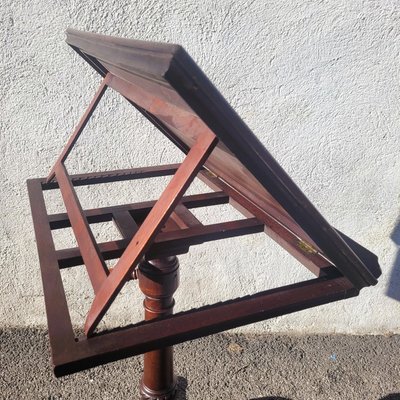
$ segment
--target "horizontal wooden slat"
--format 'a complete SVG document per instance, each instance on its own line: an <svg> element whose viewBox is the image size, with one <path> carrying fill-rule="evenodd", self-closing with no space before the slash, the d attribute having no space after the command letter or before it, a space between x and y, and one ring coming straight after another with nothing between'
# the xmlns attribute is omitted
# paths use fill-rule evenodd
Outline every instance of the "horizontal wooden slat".
<svg viewBox="0 0 400 400"><path fill-rule="evenodd" d="M265 225L255 218L239 220L207 225L197 225L192 227L171 232L162 232L155 238L155 245L173 246L174 243L192 245L219 239L253 233L262 232Z"/></svg>
<svg viewBox="0 0 400 400"><path fill-rule="evenodd" d="M146 215L157 201L146 201L144 202L127 204L123 205L98 208L84 210L84 213L89 223L112 221L112 213L120 211L127 210L133 213L142 213ZM180 202L188 208L195 208L216 205L225 204L229 202L229 197L224 192L220 191L221 192L216 192L184 196ZM67 213L50 214L48 218L52 230L66 228L71 226Z"/></svg>
<svg viewBox="0 0 400 400"><path fill-rule="evenodd" d="M86 185L99 184L122 181L157 177L173 175L181 164L170 164L167 165L144 167L130 169L110 170L112 171L97 172L78 174L71 174L70 177L73 186L82 186ZM57 181L52 181L47 183L43 182L42 185L43 190L49 190L59 188Z"/></svg>
<svg viewBox="0 0 400 400"><path fill-rule="evenodd" d="M150 248L147 254L147 258L156 258L162 254L168 254L173 255L179 249L186 249L190 246L203 243L209 241L262 232L264 228L263 224L255 218L241 220L188 228L188 229L169 232L165 232L159 233L156 237L155 242ZM99 244L99 248L105 260L110 259L119 258L130 241L124 239ZM56 251L60 268L64 268L83 264L79 248L70 248Z"/></svg>

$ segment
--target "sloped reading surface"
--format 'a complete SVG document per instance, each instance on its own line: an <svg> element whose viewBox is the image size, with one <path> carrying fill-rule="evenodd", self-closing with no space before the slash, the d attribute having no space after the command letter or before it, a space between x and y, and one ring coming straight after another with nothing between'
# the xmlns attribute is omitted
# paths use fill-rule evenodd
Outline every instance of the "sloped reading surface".
<svg viewBox="0 0 400 400"><path fill-rule="evenodd" d="M379 269L363 262L314 207L220 94L182 47L176 45L146 42L112 37L68 29L67 34L67 42L98 72L103 76L110 72L111 76L107 84L122 94L180 148L187 153L203 132L212 131L220 140L204 165L214 178L238 192L252 204L270 215L272 219L285 226L297 236L307 251L318 253L330 260L357 288L375 284L380 273Z"/></svg>

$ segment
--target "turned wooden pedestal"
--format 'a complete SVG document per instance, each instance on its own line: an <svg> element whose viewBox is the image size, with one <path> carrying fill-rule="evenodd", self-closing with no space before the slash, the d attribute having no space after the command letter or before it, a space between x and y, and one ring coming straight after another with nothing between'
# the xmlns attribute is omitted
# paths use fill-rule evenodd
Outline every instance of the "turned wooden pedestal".
<svg viewBox="0 0 400 400"><path fill-rule="evenodd" d="M172 314L174 303L173 295L179 284L179 263L176 256L169 257L148 261L144 261L139 264L138 273L139 285L141 290L145 296L144 304L145 312L145 320L151 320ZM144 371L140 386L141 399L162 400L167 400L175 398L176 386L176 380L173 369L173 347L170 346L144 354Z"/></svg>

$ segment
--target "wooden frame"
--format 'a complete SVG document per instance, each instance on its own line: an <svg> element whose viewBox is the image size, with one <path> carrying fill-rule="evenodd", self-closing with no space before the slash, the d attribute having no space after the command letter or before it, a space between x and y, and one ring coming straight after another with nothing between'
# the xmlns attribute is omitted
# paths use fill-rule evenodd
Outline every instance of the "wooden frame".
<svg viewBox="0 0 400 400"><path fill-rule="evenodd" d="M57 188L58 184L52 183L47 184L45 178L28 180L28 187L40 261L53 363L55 376L62 376L109 362L128 357L247 324L358 295L358 290L347 280L333 269L325 271L324 276L305 282L288 286L174 315L155 322L144 322L89 337L75 335L72 326L64 291L60 269L73 267L84 264L79 248L55 250L51 230L71 227L71 221L66 213L47 215L44 199L43 191ZM148 252L148 258L154 258L187 252L190 246L208 241L261 232L264 230L264 224L255 218L246 218L241 220L173 231L159 234ZM111 221L123 211L140 220L149 212L154 202L145 202L83 211L89 223ZM134 170L127 170L126 175L109 173L87 174L69 177L74 186L126 180L128 175L132 179L146 175L143 168L136 176ZM182 198L181 204L188 208L225 204L230 201L229 195L219 192L187 196ZM129 243L127 239L98 245L103 259L112 259L120 256ZM172 172L177 166L159 168L157 176ZM151 175L157 172L151 166Z"/></svg>
<svg viewBox="0 0 400 400"><path fill-rule="evenodd" d="M67 41L104 79L89 106L47 178L28 180L28 187L41 267L53 360L56 375L63 375L107 362L171 345L245 324L357 295L361 288L375 284L380 273L376 256L330 226L231 108L180 46L133 41L68 30ZM263 231L269 235L316 275L316 279L226 302L99 334L95 334L95 328L127 280L135 276L135 269L144 256L148 260L186 253L193 244ZM177 146L188 155L181 164L69 176L64 163L108 86L122 95ZM159 200L83 211L74 190L75 186L153 177L174 175ZM76 338L72 328L59 269L82 265L86 267L95 295L85 326L86 337ZM241 220L203 226L191 213L189 208L222 204L229 202L247 217ZM122 235L122 240L97 244L89 224L113 220ZM48 216L42 191L60 188L68 212ZM72 226L79 248L55 250L51 230ZM190 196L183 194L196 175L217 192ZM120 257L113 269L107 268L104 260Z"/></svg>

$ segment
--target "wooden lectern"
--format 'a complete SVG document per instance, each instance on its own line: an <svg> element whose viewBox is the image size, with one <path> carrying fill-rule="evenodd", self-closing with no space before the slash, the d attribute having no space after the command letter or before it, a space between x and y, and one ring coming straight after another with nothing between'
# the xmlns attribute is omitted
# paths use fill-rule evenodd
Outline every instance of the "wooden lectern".
<svg viewBox="0 0 400 400"><path fill-rule="evenodd" d="M101 85L47 178L31 179L28 186L43 283L54 372L58 377L120 359L144 353L144 372L141 383L141 394L143 399L169 399L174 397L176 386L173 369L172 345L243 325L354 296L365 286L375 285L381 272L376 256L329 225L224 99L182 47L175 45L123 39L68 29L66 42L103 77ZM188 252L191 246L209 241L263 231L273 239L316 275L315 279L172 315L174 303L173 295L179 284L179 264L176 256ZM107 87L117 91L187 155L184 161L178 164L104 172L69 175L64 164ZM154 177L172 175L171 180L158 200L117 206L83 210L73 187L77 186ZM94 299L87 316L83 336L74 335L59 269L85 265L94 291ZM96 328L125 283L131 279L138 279L140 289L144 294L145 321L109 331L96 332ZM242 220L204 225L190 212L191 208L212 206L229 202L245 216ZM112 220L122 234L123 240L96 243L89 225ZM72 227L79 247L56 250L53 242L52 230ZM48 214L45 207L43 190L61 190L67 213ZM212 188L215 192L184 196L185 191L196 176ZM108 268L104 260L119 258L113 268Z"/></svg>

